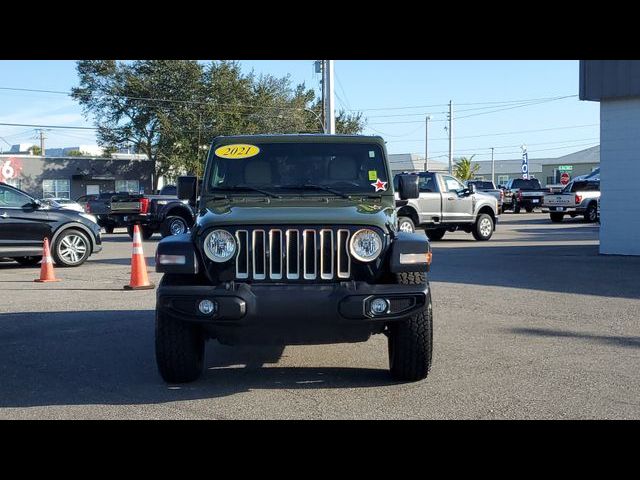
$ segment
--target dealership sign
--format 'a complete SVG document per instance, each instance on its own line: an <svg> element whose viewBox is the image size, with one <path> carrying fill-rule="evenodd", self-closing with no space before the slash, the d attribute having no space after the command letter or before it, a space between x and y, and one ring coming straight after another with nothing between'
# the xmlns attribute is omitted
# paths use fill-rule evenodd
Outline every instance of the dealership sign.
<svg viewBox="0 0 640 480"><path fill-rule="evenodd" d="M528 153L524 149L523 156L521 169L522 173L522 178L524 179L528 179L529 177L528 155Z"/></svg>
<svg viewBox="0 0 640 480"><path fill-rule="evenodd" d="M573 170L573 166L571 165L561 165L559 166L558 167L558 171L571 171Z"/></svg>
<svg viewBox="0 0 640 480"><path fill-rule="evenodd" d="M9 158L7 159L0 159L0 181L6 182L10 180L18 178L22 169L22 161L18 158Z"/></svg>

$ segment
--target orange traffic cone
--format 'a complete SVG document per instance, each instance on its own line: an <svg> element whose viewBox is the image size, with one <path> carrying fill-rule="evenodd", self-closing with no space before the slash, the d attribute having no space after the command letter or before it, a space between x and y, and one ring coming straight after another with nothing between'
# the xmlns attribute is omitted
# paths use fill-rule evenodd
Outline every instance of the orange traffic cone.
<svg viewBox="0 0 640 480"><path fill-rule="evenodd" d="M41 269L40 278L33 281L36 282L56 282L61 280L55 278L52 258L50 253L49 244L48 238L44 238L43 257L41 263Z"/></svg>
<svg viewBox="0 0 640 480"><path fill-rule="evenodd" d="M134 225L133 245L130 284L123 287L126 290L154 289L155 285L149 282L146 264L143 252L142 243L139 224Z"/></svg>

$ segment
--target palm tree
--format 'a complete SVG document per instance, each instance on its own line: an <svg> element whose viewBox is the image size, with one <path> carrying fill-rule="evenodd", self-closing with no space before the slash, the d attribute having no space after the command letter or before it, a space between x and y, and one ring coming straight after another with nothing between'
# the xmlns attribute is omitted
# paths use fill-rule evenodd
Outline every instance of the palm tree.
<svg viewBox="0 0 640 480"><path fill-rule="evenodd" d="M473 155L469 158L465 157L461 157L456 163L453 170L454 175L459 179L463 181L471 180L475 175L480 168L480 165L476 164L472 164L472 160L475 155Z"/></svg>

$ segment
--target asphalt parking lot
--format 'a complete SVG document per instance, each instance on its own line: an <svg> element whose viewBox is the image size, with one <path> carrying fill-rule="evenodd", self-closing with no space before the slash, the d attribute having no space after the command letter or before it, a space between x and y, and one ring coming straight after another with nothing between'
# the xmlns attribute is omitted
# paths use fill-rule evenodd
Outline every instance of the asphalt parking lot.
<svg viewBox="0 0 640 480"><path fill-rule="evenodd" d="M155 291L122 291L129 278L131 243L127 234L104 235L104 250L78 269L55 269L61 283L35 284L39 269L20 267L13 263L0 263L0 418L192 419L527 419L640 418L640 258L598 256L598 226L575 219L552 225L546 214L503 214L496 233L489 242L475 242L470 234L446 233L444 240L434 243L434 263L431 276L434 305L434 364L428 379L417 383L396 383L388 376L386 337L374 336L367 343L277 348L232 348L209 342L207 349L207 371L199 381L186 385L165 385L156 371L153 343ZM158 282L160 275L153 272L153 254L159 235L143 243L152 281Z"/></svg>

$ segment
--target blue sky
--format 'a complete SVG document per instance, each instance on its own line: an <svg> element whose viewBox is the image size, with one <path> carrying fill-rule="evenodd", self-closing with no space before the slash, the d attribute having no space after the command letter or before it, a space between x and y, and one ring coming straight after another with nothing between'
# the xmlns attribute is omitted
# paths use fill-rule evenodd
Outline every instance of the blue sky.
<svg viewBox="0 0 640 480"><path fill-rule="evenodd" d="M492 145L497 159L518 158L521 144L527 144L530 158L554 157L580 150L599 143L599 111L597 103L579 101L577 97L579 85L578 60L560 61L402 61L340 60L335 62L337 107L362 111L368 119L365 133L380 134L388 143L389 153L424 153L425 116L430 113L429 134L429 157L446 161L448 145L447 133L444 129L448 101L453 100L454 116L454 156L476 154L475 160L489 160ZM14 123L91 126L73 100L63 95L0 90L0 123ZM78 83L74 61L0 61L0 87L12 87L67 91ZM293 83L303 82L319 91L319 77L314 71L312 60L264 60L256 61L242 60L243 70L280 76L290 75ZM96 143L91 131L52 130L47 132L46 146L51 148ZM0 149L7 151L9 144L30 142L37 143L34 128L0 126ZM523 106L521 100L544 99L571 95L575 97Z"/></svg>

